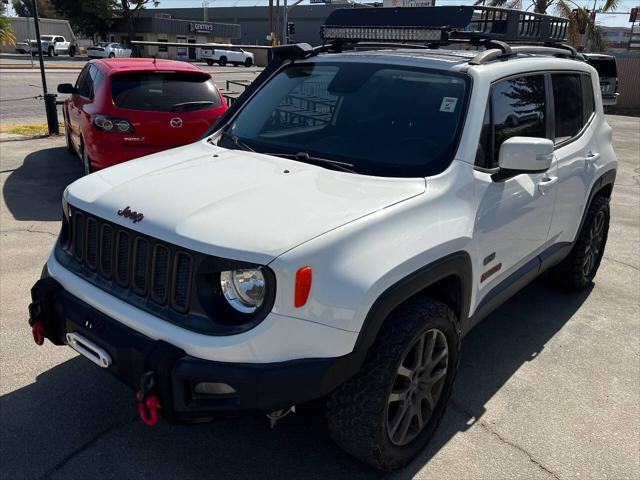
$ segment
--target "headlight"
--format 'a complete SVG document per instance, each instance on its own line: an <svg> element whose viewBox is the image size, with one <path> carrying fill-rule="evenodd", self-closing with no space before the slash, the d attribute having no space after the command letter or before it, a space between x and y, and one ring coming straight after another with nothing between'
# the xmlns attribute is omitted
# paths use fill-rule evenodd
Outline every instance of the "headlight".
<svg viewBox="0 0 640 480"><path fill-rule="evenodd" d="M70 216L70 210L68 200L67 201L68 195L68 186L64 191L62 197L62 208L66 219Z"/></svg>
<svg viewBox="0 0 640 480"><path fill-rule="evenodd" d="M223 271L220 275L220 282L222 291L229 304L236 310L242 313L250 314L256 311L261 305L265 297L265 279L263 274L260 269L239 269L241 270Z"/></svg>

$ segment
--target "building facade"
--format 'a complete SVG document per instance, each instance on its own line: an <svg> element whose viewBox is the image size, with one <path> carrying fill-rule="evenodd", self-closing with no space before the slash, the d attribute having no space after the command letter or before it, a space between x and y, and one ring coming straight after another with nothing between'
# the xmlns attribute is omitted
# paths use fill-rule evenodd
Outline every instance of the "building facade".
<svg viewBox="0 0 640 480"><path fill-rule="evenodd" d="M247 7L237 6L235 7L196 8L162 8L142 10L140 15L150 17L160 14L168 16L174 19L181 19L196 22L208 21L229 24L239 24L242 38L234 39L234 43L252 45L271 45L271 41L266 38L269 33L269 6L255 6ZM298 5L288 8L288 21L295 25L295 33L288 38L291 43L304 42L314 45L321 44L320 28L329 14L335 9L344 8L367 8L356 4L342 3ZM283 15L284 9L280 6L273 9L274 32L278 38L282 38ZM289 0L292 4L295 0Z"/></svg>
<svg viewBox="0 0 640 480"><path fill-rule="evenodd" d="M189 44L215 43L237 43L242 37L240 25L232 23L225 23L198 21L172 18L168 15L159 12L149 11L155 15L149 16L140 16L133 21L136 34L135 40L153 42L184 43L185 47L165 46L145 46L139 47L141 56L155 56L159 58L167 58L185 60L196 60L200 58L200 49L196 47L190 47ZM129 40L126 25L122 19L117 19L107 36L106 40L126 44Z"/></svg>

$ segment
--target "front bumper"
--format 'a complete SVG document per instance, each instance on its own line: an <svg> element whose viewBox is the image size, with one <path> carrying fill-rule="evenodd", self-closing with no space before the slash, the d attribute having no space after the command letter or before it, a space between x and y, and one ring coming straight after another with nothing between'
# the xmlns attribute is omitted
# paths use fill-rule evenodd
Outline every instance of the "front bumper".
<svg viewBox="0 0 640 480"><path fill-rule="evenodd" d="M42 323L45 337L57 345L67 344L67 334L79 335L107 353L111 361L106 369L134 390L138 390L143 374L152 371L156 377L154 394L158 396L162 405L162 415L171 423L186 423L228 416L250 411L269 412L322 397L330 392L355 373L361 364L354 354L328 359L305 359L265 364L216 362L192 357L179 348L161 340L153 340L103 314L63 289L57 281L45 276L32 287L33 302L30 307L30 324ZM195 393L195 385L204 382L229 385L234 393L212 394Z"/></svg>

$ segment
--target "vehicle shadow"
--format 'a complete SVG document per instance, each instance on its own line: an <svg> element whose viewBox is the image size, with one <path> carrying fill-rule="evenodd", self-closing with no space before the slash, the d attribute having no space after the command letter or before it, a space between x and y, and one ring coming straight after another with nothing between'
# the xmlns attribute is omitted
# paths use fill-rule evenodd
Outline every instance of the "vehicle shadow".
<svg viewBox="0 0 640 480"><path fill-rule="evenodd" d="M359 463L334 446L324 428L321 411L312 409L287 416L272 432L265 417L248 417L192 426L172 426L162 423L153 428L144 427L135 417L133 393L108 374L82 358L76 357L40 374L36 382L0 398L2 424L0 448L4 473L10 478L60 477L69 478L256 478L343 478L348 479L411 478L459 432L463 432L480 419L485 411L485 405L522 365L536 358L551 338L563 327L589 295L589 291L572 294L554 291L543 278L523 290L489 317L465 338L461 363L451 405L435 437L425 451L408 467L393 474L384 474Z"/></svg>
<svg viewBox="0 0 640 480"><path fill-rule="evenodd" d="M28 154L19 168L11 172L3 186L3 197L7 207L16 220L23 221L58 221L61 217L61 199L65 187L81 176L82 172L79 160L67 151L65 147L58 147L39 150ZM2 148L11 148L6 146Z"/></svg>

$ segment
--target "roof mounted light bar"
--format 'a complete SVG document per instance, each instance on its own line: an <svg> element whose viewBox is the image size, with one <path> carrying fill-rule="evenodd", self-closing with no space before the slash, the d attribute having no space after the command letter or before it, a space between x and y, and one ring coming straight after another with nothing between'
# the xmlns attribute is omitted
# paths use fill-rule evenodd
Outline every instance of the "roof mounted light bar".
<svg viewBox="0 0 640 480"><path fill-rule="evenodd" d="M372 41L377 42L422 42L432 45L441 45L453 42L467 41L473 43L495 40L504 42L549 45L564 42L569 20L558 17L503 8L475 6L446 6L442 7L348 9L335 10L328 17L321 29L321 35L325 42L344 44Z"/></svg>

